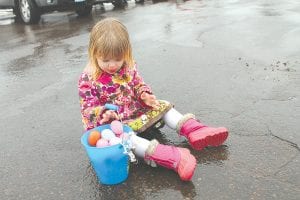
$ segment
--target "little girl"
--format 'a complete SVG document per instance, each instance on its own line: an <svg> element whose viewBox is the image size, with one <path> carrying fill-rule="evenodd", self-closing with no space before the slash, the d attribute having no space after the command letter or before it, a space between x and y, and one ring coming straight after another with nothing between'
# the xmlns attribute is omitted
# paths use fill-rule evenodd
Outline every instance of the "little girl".
<svg viewBox="0 0 300 200"><path fill-rule="evenodd" d="M192 147L198 151L208 146L219 146L225 141L228 135L227 129L223 127L219 128L213 128L204 125L196 119L194 115L190 114L183 115L176 111L169 102L156 99L149 86L145 84L142 78L137 71L137 67L133 59L131 46L127 29L120 21L112 18L107 18L97 23L91 31L89 45L89 61L81 75L78 83L82 120L86 130L108 123L115 119L120 120L132 128L136 133L140 133L162 121L171 128L176 130L178 134L186 137ZM149 163L159 165L176 171L182 180L186 181L191 180L195 170L196 162L195 158L188 149L161 144L156 140L150 141L136 135L132 135L131 141L134 146L134 153ZM106 103L117 105L119 109L117 114L115 111L106 109L105 106Z"/></svg>

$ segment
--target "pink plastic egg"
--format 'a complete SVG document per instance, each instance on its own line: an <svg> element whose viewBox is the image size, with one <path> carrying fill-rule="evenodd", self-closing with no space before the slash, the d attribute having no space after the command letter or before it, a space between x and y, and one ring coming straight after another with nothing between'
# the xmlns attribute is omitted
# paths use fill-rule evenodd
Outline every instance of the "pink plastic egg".
<svg viewBox="0 0 300 200"><path fill-rule="evenodd" d="M123 133L123 124L119 121L115 120L111 122L111 130L118 136Z"/></svg>
<svg viewBox="0 0 300 200"><path fill-rule="evenodd" d="M103 138L102 138L98 140L96 144L97 149L98 148L100 148L104 147L109 146L109 144L108 140L107 140Z"/></svg>

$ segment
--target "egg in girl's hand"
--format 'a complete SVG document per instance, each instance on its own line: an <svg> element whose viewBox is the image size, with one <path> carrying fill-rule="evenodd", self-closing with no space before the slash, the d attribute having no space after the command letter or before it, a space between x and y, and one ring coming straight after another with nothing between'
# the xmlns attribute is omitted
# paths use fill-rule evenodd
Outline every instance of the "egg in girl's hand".
<svg viewBox="0 0 300 200"><path fill-rule="evenodd" d="M115 134L109 129L105 129L101 131L101 134L102 138L107 139L105 140L109 140L114 137L115 137Z"/></svg>
<svg viewBox="0 0 300 200"><path fill-rule="evenodd" d="M115 120L111 122L111 128L114 133L118 136L123 133L123 125L120 121L116 120Z"/></svg>
<svg viewBox="0 0 300 200"><path fill-rule="evenodd" d="M104 147L109 146L109 141L103 138L102 138L98 140L96 144L97 149L98 148L100 148Z"/></svg>
<svg viewBox="0 0 300 200"><path fill-rule="evenodd" d="M88 137L88 144L91 146L96 146L97 141L101 138L101 133L99 131L95 130L94 130L92 131L91 131Z"/></svg>
<svg viewBox="0 0 300 200"><path fill-rule="evenodd" d="M114 137L109 140L109 145L113 146L112 145L120 144L122 141L122 139L117 137Z"/></svg>

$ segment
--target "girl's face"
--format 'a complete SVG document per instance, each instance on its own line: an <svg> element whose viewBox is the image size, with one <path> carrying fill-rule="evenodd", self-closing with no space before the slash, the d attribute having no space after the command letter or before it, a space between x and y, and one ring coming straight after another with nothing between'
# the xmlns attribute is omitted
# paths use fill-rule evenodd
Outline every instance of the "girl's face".
<svg viewBox="0 0 300 200"><path fill-rule="evenodd" d="M114 74L118 71L119 71L121 67L122 67L124 63L124 59L122 58L106 59L107 58L97 57L97 60L98 64L102 71L106 72L110 74Z"/></svg>

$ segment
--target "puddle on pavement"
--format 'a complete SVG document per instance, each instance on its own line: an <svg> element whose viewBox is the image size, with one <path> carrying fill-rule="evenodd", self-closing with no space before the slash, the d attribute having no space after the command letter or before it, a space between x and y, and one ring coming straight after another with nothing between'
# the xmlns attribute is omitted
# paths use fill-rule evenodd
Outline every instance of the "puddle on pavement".
<svg viewBox="0 0 300 200"><path fill-rule="evenodd" d="M86 199L88 195L92 199L151 199L151 196L159 193L163 196L167 197L171 194L179 194L185 198L183 199L192 199L197 196L193 182L184 182L180 180L177 174L173 171L162 168L154 168L142 163L137 165L131 164L128 179L122 183L115 185L104 185L99 183L96 175L91 165L87 163L87 165L84 177L83 184L87 185L89 191L83 191L90 194L82 194Z"/></svg>

